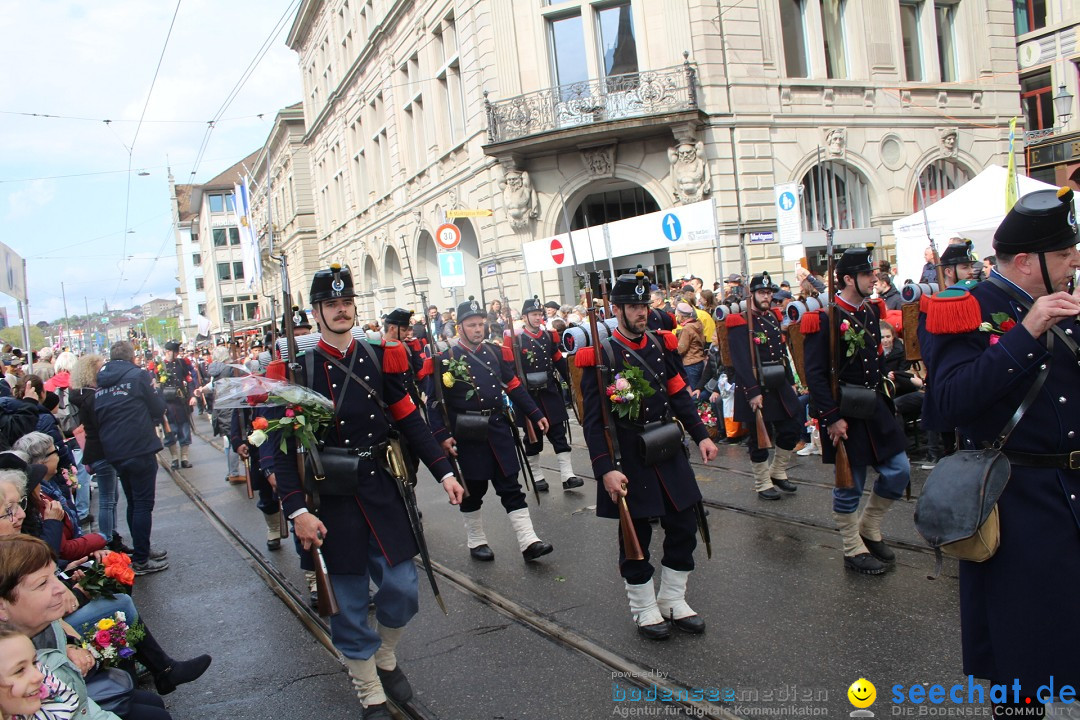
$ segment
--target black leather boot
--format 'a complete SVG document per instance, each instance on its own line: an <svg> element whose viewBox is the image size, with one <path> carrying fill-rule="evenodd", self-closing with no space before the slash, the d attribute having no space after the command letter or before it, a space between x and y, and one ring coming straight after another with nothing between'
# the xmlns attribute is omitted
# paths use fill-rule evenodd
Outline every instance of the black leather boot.
<svg viewBox="0 0 1080 720"><path fill-rule="evenodd" d="M152 674L157 691L161 695L170 694L178 685L197 680L211 664L212 658L208 655L202 655L188 661L175 661L162 649L148 628L144 623L145 637L136 645L136 657Z"/></svg>

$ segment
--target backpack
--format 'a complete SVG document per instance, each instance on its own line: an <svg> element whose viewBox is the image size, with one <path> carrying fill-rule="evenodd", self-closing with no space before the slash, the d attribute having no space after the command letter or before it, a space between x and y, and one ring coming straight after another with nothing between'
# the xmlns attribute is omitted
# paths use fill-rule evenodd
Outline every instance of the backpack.
<svg viewBox="0 0 1080 720"><path fill-rule="evenodd" d="M69 394L70 389L65 387L57 388L57 393L59 397L59 403L54 415L61 430L66 436L70 436L81 423L79 416L78 408L70 402Z"/></svg>
<svg viewBox="0 0 1080 720"><path fill-rule="evenodd" d="M37 425L38 412L28 405L12 398L4 398L0 403L0 451L9 450L14 442L24 435L35 430Z"/></svg>

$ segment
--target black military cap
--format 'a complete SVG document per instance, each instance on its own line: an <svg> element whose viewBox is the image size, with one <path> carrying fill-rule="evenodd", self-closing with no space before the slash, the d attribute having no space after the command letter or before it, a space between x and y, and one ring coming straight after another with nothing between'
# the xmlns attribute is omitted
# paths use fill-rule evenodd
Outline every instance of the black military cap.
<svg viewBox="0 0 1080 720"><path fill-rule="evenodd" d="M179 342L173 341L169 341L165 343L164 348L167 351L171 351L175 353L180 351L181 347Z"/></svg>
<svg viewBox="0 0 1080 720"><path fill-rule="evenodd" d="M1057 190L1041 190L1030 193L1020 198L1002 221L995 233L993 247L998 254L1041 253L1065 249L1075 245L1079 242L1077 223L1073 202L1073 190L1063 187Z"/></svg>
<svg viewBox="0 0 1080 720"><path fill-rule="evenodd" d="M940 257L940 261L943 266L949 266L975 262L975 258L973 253L971 240L966 240L961 244L949 244Z"/></svg>
<svg viewBox="0 0 1080 720"><path fill-rule="evenodd" d="M873 244L868 244L864 246L847 248L836 265L836 275L838 279L848 275L854 277L860 273L873 272Z"/></svg>
<svg viewBox="0 0 1080 720"><path fill-rule="evenodd" d="M351 298L355 297L354 287L351 273L348 267L342 267L339 263L334 263L327 269L317 271L312 281L309 294L309 299L312 304L328 300L340 298Z"/></svg>
<svg viewBox="0 0 1080 720"><path fill-rule="evenodd" d="M763 273L753 276L751 280L749 289L751 292L755 292L759 290L766 290L776 292L779 288L774 284L772 283L771 278L767 272L763 272Z"/></svg>
<svg viewBox="0 0 1080 720"><path fill-rule="evenodd" d="M413 311L400 308L396 308L384 316L384 323L388 325L396 325L405 328L411 327L412 321Z"/></svg>
<svg viewBox="0 0 1080 720"><path fill-rule="evenodd" d="M530 312L543 312L544 306L539 299L537 295L530 299L526 300L523 304L521 311L522 316Z"/></svg>
<svg viewBox="0 0 1080 720"><path fill-rule="evenodd" d="M306 312L302 311L297 305L292 305L292 322L293 328L312 328ZM283 313L282 326L282 333L285 333L285 317Z"/></svg>
<svg viewBox="0 0 1080 720"><path fill-rule="evenodd" d="M456 322L460 323L466 319L475 315L486 316L486 312L479 302L475 300L474 296L470 296L466 302L459 304L456 315Z"/></svg>
<svg viewBox="0 0 1080 720"><path fill-rule="evenodd" d="M558 302L554 301L549 301L544 303L544 307L556 310L559 310L561 306Z"/></svg>
<svg viewBox="0 0 1080 720"><path fill-rule="evenodd" d="M639 265L637 271L632 274L628 273L619 276L611 290L609 302L619 304L647 304L650 296L650 280Z"/></svg>

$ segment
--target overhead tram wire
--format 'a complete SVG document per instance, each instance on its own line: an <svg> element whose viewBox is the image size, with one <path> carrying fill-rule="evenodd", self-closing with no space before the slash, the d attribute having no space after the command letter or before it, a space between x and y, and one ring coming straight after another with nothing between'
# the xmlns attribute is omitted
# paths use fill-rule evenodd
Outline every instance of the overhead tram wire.
<svg viewBox="0 0 1080 720"><path fill-rule="evenodd" d="M125 208L124 212L122 264L113 298L115 300L120 287L123 282L127 255L126 249L130 206L131 184L131 172L133 161L133 154L141 127L144 120L149 104L176 21L182 0L177 0L177 2L167 33L138 122L128 152L128 166L125 197Z"/></svg>
<svg viewBox="0 0 1080 720"><path fill-rule="evenodd" d="M284 28L299 0L291 1L266 38L227 96L222 105L211 120L207 122L207 126L194 164L190 173L190 178L193 183L204 156L214 129L230 105L236 98L269 50L275 40Z"/></svg>

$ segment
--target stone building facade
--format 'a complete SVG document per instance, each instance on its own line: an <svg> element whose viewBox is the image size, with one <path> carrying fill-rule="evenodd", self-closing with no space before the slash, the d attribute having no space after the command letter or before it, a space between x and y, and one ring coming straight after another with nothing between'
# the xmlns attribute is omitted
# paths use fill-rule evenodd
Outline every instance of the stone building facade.
<svg viewBox="0 0 1080 720"><path fill-rule="evenodd" d="M419 293L442 308L466 296L507 296L515 306L528 293L568 302L576 297L576 280L568 270L523 274L522 244L581 227L713 200L718 242L713 246L620 255L618 237L611 238L616 272L642 264L662 280L694 273L708 281L739 269L739 244L747 243L752 271L768 269L777 277L793 274L775 242L748 243L749 234L775 231L774 184L800 183L805 230L835 224L839 244L879 238L888 252L891 221L917 210L920 177L930 203L992 164L1006 162L1008 120L1020 113L1012 0L505 0L303 0L288 37L303 75L303 111L312 172L320 263L347 262L358 280L361 319L399 305L419 308ZM492 210L493 216L457 218L466 275L461 290L442 288L434 232L453 209ZM810 234L806 256L813 263L820 238Z"/></svg>

